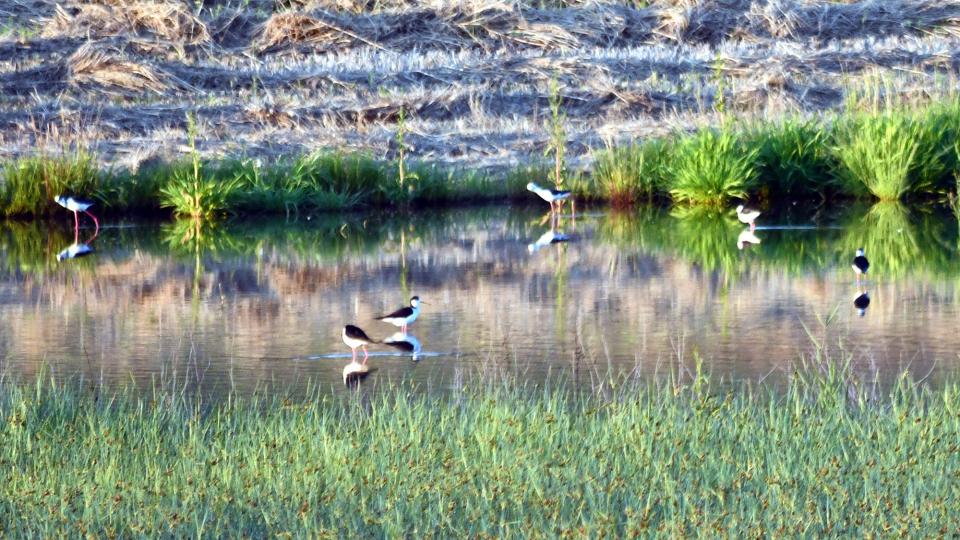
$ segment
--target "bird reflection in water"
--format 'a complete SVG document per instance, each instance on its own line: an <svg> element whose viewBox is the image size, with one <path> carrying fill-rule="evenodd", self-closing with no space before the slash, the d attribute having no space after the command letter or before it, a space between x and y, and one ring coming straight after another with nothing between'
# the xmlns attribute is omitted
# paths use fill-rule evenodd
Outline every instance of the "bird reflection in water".
<svg viewBox="0 0 960 540"><path fill-rule="evenodd" d="M410 353L413 361L418 361L422 348L420 341L415 336L401 332L396 333L384 339L381 343L399 350L405 353Z"/></svg>
<svg viewBox="0 0 960 540"><path fill-rule="evenodd" d="M761 239L755 234L755 229L751 227L744 230L738 235L737 244L738 249L743 250L747 246L752 244L756 245L761 243Z"/></svg>
<svg viewBox="0 0 960 540"><path fill-rule="evenodd" d="M79 258L93 254L94 250L91 245L98 235L98 228L92 236L83 242L80 242L78 237L79 231L75 227L74 243L60 251L56 257L58 262L71 259Z"/></svg>
<svg viewBox="0 0 960 540"><path fill-rule="evenodd" d="M866 311L870 304L870 298L868 292L865 290L861 291L857 290L857 295L853 301L854 306L861 317L865 315Z"/></svg>
<svg viewBox="0 0 960 540"><path fill-rule="evenodd" d="M555 231L554 228L542 234L534 243L528 244L527 248L530 254L535 253L541 249L552 244L572 241L573 237L562 232Z"/></svg>

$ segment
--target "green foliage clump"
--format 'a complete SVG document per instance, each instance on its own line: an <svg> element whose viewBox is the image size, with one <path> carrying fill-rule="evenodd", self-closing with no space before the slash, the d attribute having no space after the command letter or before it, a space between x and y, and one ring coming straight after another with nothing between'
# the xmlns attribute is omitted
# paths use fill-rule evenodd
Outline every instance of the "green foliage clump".
<svg viewBox="0 0 960 540"><path fill-rule="evenodd" d="M661 139L654 139L641 143L609 148L598 153L595 160L593 175L593 181L596 188L595 194L610 202L614 207L628 207L642 201L651 202L663 188L667 171L668 141Z"/></svg>
<svg viewBox="0 0 960 540"><path fill-rule="evenodd" d="M11 161L3 167L2 182L0 186L0 202L4 216L39 215L49 214L58 207L53 200L56 195L79 195L85 197L94 196L101 184L105 175L101 173L92 155L84 151L77 151L73 153L56 156L42 155L22 158Z"/></svg>
<svg viewBox="0 0 960 540"><path fill-rule="evenodd" d="M757 186L766 199L787 196L805 197L813 195L824 195L834 188L832 156L829 151L830 133L822 124L808 120L788 119L780 123L760 125L749 137L750 144L758 148Z"/></svg>
<svg viewBox="0 0 960 540"><path fill-rule="evenodd" d="M756 175L755 168L757 149L745 147L735 133L728 126L717 129L702 129L690 136L680 139L673 147L675 151L668 166L669 192L675 201L692 205L719 206L726 204L730 199L744 198Z"/></svg>

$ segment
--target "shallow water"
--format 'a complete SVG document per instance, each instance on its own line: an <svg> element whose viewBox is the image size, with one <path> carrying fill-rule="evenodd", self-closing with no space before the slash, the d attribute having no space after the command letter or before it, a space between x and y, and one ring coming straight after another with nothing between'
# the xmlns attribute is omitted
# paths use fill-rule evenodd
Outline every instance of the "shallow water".
<svg viewBox="0 0 960 540"><path fill-rule="evenodd" d="M91 382L165 384L212 393L268 387L297 391L311 384L337 389L350 351L339 341L342 325L353 322L380 340L398 330L373 318L402 306L414 293L428 303L410 331L423 347L419 355L383 346L372 347L370 383L411 380L435 387L456 386L470 373L505 374L532 381L558 376L587 386L610 372L645 375L692 369L698 356L714 375L729 380L783 378L814 345L809 334L848 354L859 373L893 375L906 368L933 381L957 371L959 345L957 288L960 276L956 219L951 215L882 205L850 210L843 216L762 217L755 235L761 243L737 245L750 237L732 213L643 211L620 214L597 211L563 216L553 232L568 235L566 242L535 244L552 227L539 208L487 208L435 213L322 216L193 227L190 223L105 222L86 256L57 261L58 254L74 242L72 223L0 223L0 357L5 375L29 378L44 367L59 377L80 375ZM856 248L862 245L872 263L867 280L858 288L850 263ZM865 291L871 301L861 317L853 300ZM95 231L83 227L76 240L87 240Z"/></svg>

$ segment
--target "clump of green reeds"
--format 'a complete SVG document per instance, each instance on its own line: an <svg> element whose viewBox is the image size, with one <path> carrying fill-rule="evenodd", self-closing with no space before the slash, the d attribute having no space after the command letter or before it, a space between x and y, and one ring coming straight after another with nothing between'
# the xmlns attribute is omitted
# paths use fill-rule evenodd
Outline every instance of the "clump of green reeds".
<svg viewBox="0 0 960 540"><path fill-rule="evenodd" d="M96 193L105 175L99 169L93 156L82 149L74 152L55 156L41 155L17 159L4 165L0 187L0 199L3 215L7 216L30 215L44 215L57 208L53 200L56 195L65 194L75 194L89 197Z"/></svg>
<svg viewBox="0 0 960 540"><path fill-rule="evenodd" d="M720 206L735 198L744 198L755 177L757 149L745 146L730 126L725 125L718 129L704 128L675 142L675 151L671 158L668 177L669 191L675 201L695 205Z"/></svg>
<svg viewBox="0 0 960 540"><path fill-rule="evenodd" d="M909 194L932 194L943 188L951 166L949 152L952 141L948 135L955 132L951 125L960 118L948 108L935 108L920 112L899 110L855 114L841 121L837 129L834 151L838 164L838 175L845 183L849 191L856 193L866 191L880 200L898 200Z"/></svg>
<svg viewBox="0 0 960 540"><path fill-rule="evenodd" d="M814 195L824 195L834 188L832 155L829 150L830 132L825 126L813 120L787 119L782 122L763 124L753 129L748 138L750 144L758 148L758 172L756 185L763 198L767 199L788 196L804 197Z"/></svg>
<svg viewBox="0 0 960 540"><path fill-rule="evenodd" d="M896 531L918 536L938 536L960 511L960 495L957 491L960 387L952 383L931 391L901 377L888 391L858 375L848 360L830 361L818 349L781 390L718 387L704 371L666 381L605 386L603 391L583 394L560 386L544 390L511 383L469 386L445 397L417 394L404 387L387 387L363 399L235 397L208 406L166 389L144 396L94 394L80 385L62 386L40 380L33 386L0 386L0 463L0 513L4 533L16 537L85 535L96 536L341 536L362 537L455 536L466 530L481 536L520 537L533 530L584 537L710 534L791 536L882 535Z"/></svg>
<svg viewBox="0 0 960 540"><path fill-rule="evenodd" d="M663 188L667 167L665 158L669 150L669 143L662 139L654 139L645 142L623 146L611 147L597 153L593 171L594 195L609 201L614 207L627 207L642 201L651 202Z"/></svg>
<svg viewBox="0 0 960 540"><path fill-rule="evenodd" d="M171 208L179 216L197 219L209 219L228 212L232 196L239 186L239 180L235 177L207 173L196 147L196 124L193 115L187 115L188 133L191 157L189 164L174 165L170 179L160 188L160 207Z"/></svg>

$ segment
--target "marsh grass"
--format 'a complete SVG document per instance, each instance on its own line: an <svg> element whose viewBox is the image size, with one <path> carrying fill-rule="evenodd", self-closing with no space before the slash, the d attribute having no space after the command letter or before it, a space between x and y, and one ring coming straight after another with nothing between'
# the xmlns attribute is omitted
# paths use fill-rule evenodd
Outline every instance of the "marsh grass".
<svg viewBox="0 0 960 540"><path fill-rule="evenodd" d="M726 204L730 199L744 198L756 175L755 168L758 149L745 146L730 126L725 125L717 129L706 128L677 141L668 169L669 192L676 202L694 205L719 206Z"/></svg>
<svg viewBox="0 0 960 540"><path fill-rule="evenodd" d="M784 197L809 197L815 195L824 196L837 188L833 173L832 155L829 150L831 132L816 121L789 118L779 123L762 124L753 128L748 135L748 144L758 149L757 188L762 199L769 200Z"/></svg>
<svg viewBox="0 0 960 540"><path fill-rule="evenodd" d="M810 536L907 534L922 536L950 535L960 504L954 481L960 470L955 441L960 440L960 387L951 383L933 391L902 377L885 390L853 369L848 358L830 359L818 347L796 370L784 389L718 386L704 370L658 382L612 382L590 393L578 393L559 385L541 389L516 383L478 383L440 397L391 386L343 399L317 394L304 399L235 396L207 405L168 389L145 394L93 392L83 385L60 385L41 376L34 385L5 384L0 392L3 444L0 448L0 519L10 536L209 536L407 537L428 533L457 536L465 532L510 538L538 531L557 536L730 535Z"/></svg>
<svg viewBox="0 0 960 540"><path fill-rule="evenodd" d="M860 113L847 118L838 125L834 150L839 165L838 175L851 193L862 193L864 189L875 197L883 201L899 200L909 194L931 194L943 188L943 182L949 175L950 123L954 116L942 110L933 109L924 113L895 110L872 114Z"/></svg>
<svg viewBox="0 0 960 540"><path fill-rule="evenodd" d="M669 150L669 143L661 138L639 143L615 147L610 147L596 154L592 177L594 187L591 191L594 196L607 200L613 207L629 207L641 202L651 202L664 192L667 169L667 157Z"/></svg>
<svg viewBox="0 0 960 540"><path fill-rule="evenodd" d="M3 167L2 180L0 187L0 198L5 216L33 215L43 215L51 213L58 207L53 201L54 196L61 194L72 194L88 197L96 193L101 186L106 175L98 169L94 156L81 149L71 152L65 152L57 156L43 155L18 159L8 163Z"/></svg>

